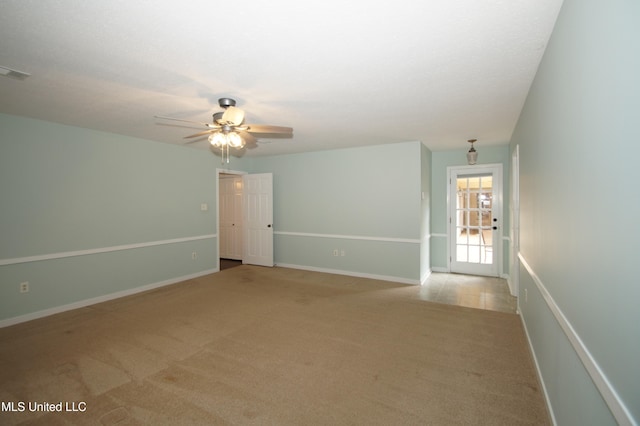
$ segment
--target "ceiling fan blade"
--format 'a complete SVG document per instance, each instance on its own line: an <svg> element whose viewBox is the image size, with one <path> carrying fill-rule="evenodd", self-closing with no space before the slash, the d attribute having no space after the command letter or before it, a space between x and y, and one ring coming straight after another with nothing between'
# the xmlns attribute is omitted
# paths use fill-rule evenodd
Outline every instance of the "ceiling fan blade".
<svg viewBox="0 0 640 426"><path fill-rule="evenodd" d="M246 131L254 133L277 134L293 134L293 128L289 127L278 126L266 125L257 125L251 124L246 126L248 127Z"/></svg>
<svg viewBox="0 0 640 426"><path fill-rule="evenodd" d="M209 129L211 130L206 130L198 133L183 137L185 138L185 139L198 137L203 136L208 134L213 133L217 131L216 129Z"/></svg>
<svg viewBox="0 0 640 426"><path fill-rule="evenodd" d="M254 136L249 133L245 131L242 131L238 132L240 135L245 141L247 145L256 145L258 141Z"/></svg>
<svg viewBox="0 0 640 426"><path fill-rule="evenodd" d="M233 126L237 126L241 125L244 120L244 111L240 109L233 106L230 106L226 108L222 117L222 121Z"/></svg>
<svg viewBox="0 0 640 426"><path fill-rule="evenodd" d="M208 127L213 127L214 125L210 123L197 122L195 121L181 119L163 116L157 116L157 115L153 117L166 120L177 121L195 124L202 125Z"/></svg>

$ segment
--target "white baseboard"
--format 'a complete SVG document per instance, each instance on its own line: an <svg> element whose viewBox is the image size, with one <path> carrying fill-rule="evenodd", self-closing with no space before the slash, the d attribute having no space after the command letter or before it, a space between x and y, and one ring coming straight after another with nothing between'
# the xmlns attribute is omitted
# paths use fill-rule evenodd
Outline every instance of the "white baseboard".
<svg viewBox="0 0 640 426"><path fill-rule="evenodd" d="M433 272L444 273L448 273L450 272L448 268L444 267L432 267L431 270Z"/></svg>
<svg viewBox="0 0 640 426"><path fill-rule="evenodd" d="M217 272L220 269L211 269L196 273L163 281L129 289L72 303L43 310L2 320L0 320L0 328L6 327L44 317L108 301L147 291L169 285Z"/></svg>
<svg viewBox="0 0 640 426"><path fill-rule="evenodd" d="M430 269L421 277L420 284L420 285L424 285L430 276L432 272L432 270Z"/></svg>
<svg viewBox="0 0 640 426"><path fill-rule="evenodd" d="M540 366L538 362L536 355L526 324L524 316L518 311L518 316L520 317L525 333L535 366L535 368L539 383L541 384L543 393L549 412L553 425L558 425L554 415L553 409L545 383L543 379Z"/></svg>
<svg viewBox="0 0 640 426"><path fill-rule="evenodd" d="M511 295L516 297L518 296L516 293L515 285L509 274L503 274L503 279L504 277L507 281L507 282L509 289ZM518 272L513 272L516 273Z"/></svg>
<svg viewBox="0 0 640 426"><path fill-rule="evenodd" d="M399 277L379 275L349 271L315 267L303 265L277 263L276 266L287 268L327 273L373 279L395 282L406 284L419 285L421 281Z"/></svg>

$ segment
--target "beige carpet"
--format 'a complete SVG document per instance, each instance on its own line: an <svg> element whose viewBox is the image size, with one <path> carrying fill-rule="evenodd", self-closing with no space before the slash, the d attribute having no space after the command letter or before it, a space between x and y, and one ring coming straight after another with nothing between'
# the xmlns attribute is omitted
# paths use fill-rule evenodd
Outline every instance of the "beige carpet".
<svg viewBox="0 0 640 426"><path fill-rule="evenodd" d="M5 409L0 415L0 424L100 424L113 425L161 424L314 425L529 425L550 424L519 317L515 315L433 303L419 300L419 287L351 277L279 268L264 268L245 265L180 284L10 327L0 330L0 399ZM29 411L32 404L46 402L85 410L61 412ZM10 401L16 409L23 403L23 412L6 412Z"/></svg>

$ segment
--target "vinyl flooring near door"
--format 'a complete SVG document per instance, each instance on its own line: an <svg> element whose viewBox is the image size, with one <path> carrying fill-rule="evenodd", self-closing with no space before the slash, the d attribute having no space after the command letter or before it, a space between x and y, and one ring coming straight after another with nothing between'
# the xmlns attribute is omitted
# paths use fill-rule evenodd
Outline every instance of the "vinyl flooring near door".
<svg viewBox="0 0 640 426"><path fill-rule="evenodd" d="M511 295L507 281L503 278L444 273L432 273L420 290L420 297L424 300L441 303L509 313L516 313L517 307L517 298Z"/></svg>

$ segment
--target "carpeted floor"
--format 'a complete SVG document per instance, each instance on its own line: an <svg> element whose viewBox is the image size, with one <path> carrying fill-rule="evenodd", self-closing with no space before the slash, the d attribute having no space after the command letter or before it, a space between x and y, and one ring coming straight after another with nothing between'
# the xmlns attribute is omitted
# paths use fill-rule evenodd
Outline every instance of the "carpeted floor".
<svg viewBox="0 0 640 426"><path fill-rule="evenodd" d="M144 424L299 425L544 425L550 422L518 315L421 301L418 286L282 268L266 268L243 265L205 277L0 330L0 400L3 404L0 424L80 424L131 425ZM63 412L30 411L34 403L62 404ZM23 402L24 411L8 412L11 402L17 410Z"/></svg>

